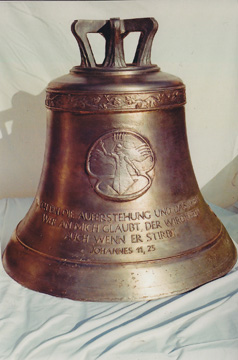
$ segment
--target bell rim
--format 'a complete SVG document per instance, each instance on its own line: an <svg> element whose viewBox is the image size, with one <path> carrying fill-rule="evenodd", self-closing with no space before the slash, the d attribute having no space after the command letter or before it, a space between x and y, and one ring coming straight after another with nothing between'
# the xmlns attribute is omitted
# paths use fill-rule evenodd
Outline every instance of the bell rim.
<svg viewBox="0 0 238 360"><path fill-rule="evenodd" d="M68 264L64 261L58 262L56 267L54 262L42 263L49 273L47 278L41 273L40 266L34 264L34 258L40 254L34 253L23 247L16 238L15 231L3 255L3 265L7 274L19 283L28 289L54 296L79 301L108 302L126 301L137 301L152 300L184 293L223 276L231 270L237 261L237 252L236 248L222 224L222 231L213 245L203 251L198 253L194 251L193 254L185 258L181 256L172 260L168 258L164 260L163 265L158 261L138 263L122 264L105 263L95 264ZM26 258L30 256L31 260L32 272L32 277L29 276L29 270L22 265L22 269L14 269L19 258ZM79 283L69 284L69 279L78 279ZM136 280L139 273L146 281L142 281ZM56 282L57 279L56 274L62 277L63 281ZM96 285L92 286L92 280L97 276ZM181 280L179 276L182 273L187 275ZM164 276L166 281L157 284ZM120 280L120 272L123 273L124 278ZM141 287L137 289L137 281L138 281ZM79 284L82 278L85 284ZM12 251L15 252L15 259L13 255ZM109 285L113 283L113 288ZM40 258L40 261L46 259ZM72 270L69 276L69 270ZM85 275L87 279L85 282Z"/></svg>

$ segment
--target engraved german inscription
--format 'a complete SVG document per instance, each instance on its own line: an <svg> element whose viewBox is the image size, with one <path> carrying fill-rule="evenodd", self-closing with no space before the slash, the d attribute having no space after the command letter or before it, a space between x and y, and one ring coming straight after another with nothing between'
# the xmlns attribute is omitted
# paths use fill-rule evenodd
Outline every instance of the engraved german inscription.
<svg viewBox="0 0 238 360"><path fill-rule="evenodd" d="M115 247L111 248L112 247L108 248L99 246L92 246L90 249L90 254L101 255L125 255L132 254L133 252L133 248L131 247L126 247L120 248L122 247L116 248Z"/></svg>
<svg viewBox="0 0 238 360"><path fill-rule="evenodd" d="M131 243L136 243L143 242L142 238L140 234L132 234L131 237Z"/></svg>
<svg viewBox="0 0 238 360"><path fill-rule="evenodd" d="M71 222L67 221L61 220L58 226L63 228L66 229L70 229L76 231L88 232L92 233L99 232L99 224L94 224L82 223L70 221Z"/></svg>
<svg viewBox="0 0 238 360"><path fill-rule="evenodd" d="M37 204L39 208L41 219L45 226L55 227L57 234L61 234L61 239L78 245L78 249L84 256L86 261L87 255L92 254L96 257L115 256L119 255L124 256L126 261L129 260L128 256L132 254L150 259L155 259L159 257L165 243L176 240L184 231L183 224L192 221L201 215L198 206L199 198L196 196L181 202L156 209L125 212L116 212L100 213L60 207L42 200L37 199Z"/></svg>
<svg viewBox="0 0 238 360"><path fill-rule="evenodd" d="M125 239L125 235L121 236L113 236L109 235L103 236L95 236L94 234L94 237L95 243L100 244L111 244L121 244L121 243L125 244L126 240Z"/></svg>
<svg viewBox="0 0 238 360"><path fill-rule="evenodd" d="M89 241L89 235L87 234L81 234L70 232L65 235L64 240L70 240L81 243L88 243Z"/></svg>
<svg viewBox="0 0 238 360"><path fill-rule="evenodd" d="M145 246L141 246L136 248L137 253L141 254L145 254L144 255L148 252L152 252L156 250L156 246L154 245L149 245Z"/></svg>
<svg viewBox="0 0 238 360"><path fill-rule="evenodd" d="M186 200L187 201L182 201L176 204L171 204L170 206L163 208L159 209L159 208L154 210L154 215L157 217L165 217L171 215L171 216L174 215L178 214L182 212L185 212L195 207L198 203L198 196L196 196L191 198Z"/></svg>
<svg viewBox="0 0 238 360"><path fill-rule="evenodd" d="M140 223L123 223L121 224L107 224L102 226L102 231L106 233L112 233L121 232L119 233L126 232L130 232L139 231L140 229Z"/></svg>
<svg viewBox="0 0 238 360"><path fill-rule="evenodd" d="M42 217L42 222L52 226L55 226L56 224L57 219L50 216L44 213Z"/></svg>
<svg viewBox="0 0 238 360"><path fill-rule="evenodd" d="M175 230L173 229L169 230L161 231L147 233L146 235L148 243L149 241L158 240L169 239L175 237L176 235Z"/></svg>
<svg viewBox="0 0 238 360"><path fill-rule="evenodd" d="M156 249L155 245L147 245L147 251L149 252L157 250Z"/></svg>
<svg viewBox="0 0 238 360"><path fill-rule="evenodd" d="M193 218L198 216L199 214L199 210L197 207L196 209L186 212L178 216L166 219L164 219L164 222L167 227L169 227L177 225L182 224L187 221L188 221Z"/></svg>
<svg viewBox="0 0 238 360"><path fill-rule="evenodd" d="M160 223L160 221L151 221L149 222L145 222L145 228L146 230L155 229L162 228L162 227Z"/></svg>

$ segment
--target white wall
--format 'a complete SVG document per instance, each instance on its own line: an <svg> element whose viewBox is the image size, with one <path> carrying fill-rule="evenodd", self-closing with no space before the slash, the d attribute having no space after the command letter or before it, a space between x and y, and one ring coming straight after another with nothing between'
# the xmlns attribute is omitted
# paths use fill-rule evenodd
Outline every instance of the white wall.
<svg viewBox="0 0 238 360"><path fill-rule="evenodd" d="M237 44L237 0L202 0L198 1L180 0L158 0L156 1L111 1L11 2L0 3L0 137L0 197L19 197L34 196L42 167L45 136L45 124L44 91L49 81L68 72L73 66L80 63L80 56L77 44L70 30L71 22L76 19L106 19L112 17L130 18L139 17L155 17L159 23L159 30L154 41L152 56L153 62L158 64L162 70L176 75L183 79L187 87L187 97L186 114L188 135L191 155L197 179L207 198L220 205L228 206L238 200L238 144L237 95L238 91L237 66L238 49Z"/></svg>

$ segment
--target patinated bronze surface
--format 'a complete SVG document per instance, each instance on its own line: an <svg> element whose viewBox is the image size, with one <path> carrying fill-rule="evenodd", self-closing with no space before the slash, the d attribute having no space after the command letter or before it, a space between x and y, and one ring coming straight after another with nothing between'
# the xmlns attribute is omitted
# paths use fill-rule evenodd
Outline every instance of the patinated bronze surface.
<svg viewBox="0 0 238 360"><path fill-rule="evenodd" d="M158 25L153 18L127 20L113 19L106 21L75 21L71 27L81 50L81 65L73 68L69 74L53 81L48 85L46 98L47 116L47 138L44 163L38 190L31 208L14 233L3 255L3 263L6 270L16 281L31 289L53 295L77 300L100 301L132 301L158 298L187 291L226 274L236 262L236 250L224 227L202 198L194 174L190 158L186 134L184 108L185 100L185 86L179 78L162 72L150 61L151 44ZM87 32L98 32L106 38L106 52L103 64L96 63L86 36ZM140 31L141 35L133 63L127 65L124 58L123 40L130 31Z"/></svg>

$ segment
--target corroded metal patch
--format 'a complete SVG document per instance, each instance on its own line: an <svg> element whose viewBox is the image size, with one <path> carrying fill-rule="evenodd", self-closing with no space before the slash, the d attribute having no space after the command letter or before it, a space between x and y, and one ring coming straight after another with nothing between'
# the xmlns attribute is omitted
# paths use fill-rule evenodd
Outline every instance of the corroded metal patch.
<svg viewBox="0 0 238 360"><path fill-rule="evenodd" d="M147 191L152 184L153 172L155 161L153 152L148 142L139 134L129 131L112 131L99 138L92 146L89 152L87 160L87 171L90 176L91 182L96 193L105 198L116 201L126 201L136 199Z"/></svg>

